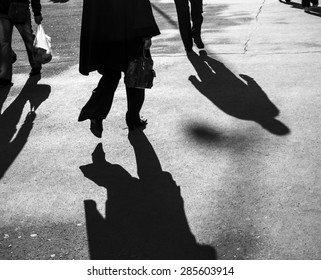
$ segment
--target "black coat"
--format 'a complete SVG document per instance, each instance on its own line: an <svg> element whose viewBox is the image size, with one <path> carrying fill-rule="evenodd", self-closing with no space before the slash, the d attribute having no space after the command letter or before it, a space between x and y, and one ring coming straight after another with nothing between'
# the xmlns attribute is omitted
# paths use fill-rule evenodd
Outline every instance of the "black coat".
<svg viewBox="0 0 321 280"><path fill-rule="evenodd" d="M107 69L115 69L123 71L127 66L128 60L135 56L139 45L141 44L143 37L152 37L160 34L160 32L154 18L149 0L84 0L81 31L80 46L80 55L79 70L81 74L87 75L92 71Z"/></svg>
<svg viewBox="0 0 321 280"><path fill-rule="evenodd" d="M29 4L31 3L32 10L34 14L34 16L38 16L41 15L41 5L40 0L0 0L0 14L5 15L7 16L9 11L10 2L16 2Z"/></svg>

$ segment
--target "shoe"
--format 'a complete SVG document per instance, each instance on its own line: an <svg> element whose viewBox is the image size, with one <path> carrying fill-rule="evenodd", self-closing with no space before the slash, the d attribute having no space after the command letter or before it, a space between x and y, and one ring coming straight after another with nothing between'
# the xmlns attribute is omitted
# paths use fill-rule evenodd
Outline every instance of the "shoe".
<svg viewBox="0 0 321 280"><path fill-rule="evenodd" d="M3 88L7 86L11 86L14 84L10 81L12 80L1 78L0 79L0 88Z"/></svg>
<svg viewBox="0 0 321 280"><path fill-rule="evenodd" d="M126 123L128 127L129 131L132 131L139 128L141 129L145 129L147 124L147 120L145 119L138 118L138 119L134 121L128 118L128 114L126 114Z"/></svg>
<svg viewBox="0 0 321 280"><path fill-rule="evenodd" d="M304 12L309 13L310 13L310 9L311 11L310 7L304 7Z"/></svg>
<svg viewBox="0 0 321 280"><path fill-rule="evenodd" d="M90 129L93 134L98 138L102 138L103 127L102 124L102 119L90 119Z"/></svg>
<svg viewBox="0 0 321 280"><path fill-rule="evenodd" d="M135 122L130 122L126 121L129 131L132 131L136 129L145 129L147 124L147 120L145 119L140 119L139 121Z"/></svg>
<svg viewBox="0 0 321 280"><path fill-rule="evenodd" d="M194 43L196 44L197 48L202 49L205 47L203 42L202 41L200 36L196 36L195 38L194 36Z"/></svg>
<svg viewBox="0 0 321 280"><path fill-rule="evenodd" d="M40 75L41 73L41 68L32 68L31 72L28 74L31 76Z"/></svg>

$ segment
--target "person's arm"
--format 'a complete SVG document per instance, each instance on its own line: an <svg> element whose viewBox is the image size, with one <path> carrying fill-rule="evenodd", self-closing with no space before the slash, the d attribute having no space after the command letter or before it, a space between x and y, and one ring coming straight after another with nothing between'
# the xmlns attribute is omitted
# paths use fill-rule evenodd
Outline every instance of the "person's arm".
<svg viewBox="0 0 321 280"><path fill-rule="evenodd" d="M41 5L40 0L31 0L31 5L34 16L35 21L37 25L41 24L42 20L43 20L41 12L41 7L42 9Z"/></svg>

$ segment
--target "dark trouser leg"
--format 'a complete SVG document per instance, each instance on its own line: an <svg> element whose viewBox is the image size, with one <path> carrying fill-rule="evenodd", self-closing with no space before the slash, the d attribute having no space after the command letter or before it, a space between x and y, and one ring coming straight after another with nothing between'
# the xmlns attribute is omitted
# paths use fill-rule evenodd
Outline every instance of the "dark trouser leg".
<svg viewBox="0 0 321 280"><path fill-rule="evenodd" d="M314 5L318 5L319 4L318 0L311 0L311 3Z"/></svg>
<svg viewBox="0 0 321 280"><path fill-rule="evenodd" d="M86 104L82 109L79 116L78 121L83 121L87 119L105 119L107 116L111 108L115 92L117 88L121 75L121 71L110 71L104 73L99 82L97 88L93 91L92 95Z"/></svg>
<svg viewBox="0 0 321 280"><path fill-rule="evenodd" d="M29 62L31 67L35 69L41 69L42 67L42 65L34 60L32 50L33 52L33 44L35 36L33 33L31 22L31 16L29 12L29 16L28 19L25 23L21 24L15 24L15 25L19 32L24 42L27 52Z"/></svg>
<svg viewBox="0 0 321 280"><path fill-rule="evenodd" d="M303 8L310 7L310 0L302 0L302 6Z"/></svg>
<svg viewBox="0 0 321 280"><path fill-rule="evenodd" d="M13 27L11 23L8 19L2 18L0 16L0 78L2 79L6 79L11 81L12 77L12 49L11 45L12 37L12 31Z"/></svg>
<svg viewBox="0 0 321 280"><path fill-rule="evenodd" d="M191 6L191 16L193 25L192 30L192 34L197 37L201 35L201 26L203 22L203 15L202 17L203 9L203 0L190 0Z"/></svg>
<svg viewBox="0 0 321 280"><path fill-rule="evenodd" d="M128 108L126 116L126 119L133 122L139 122L140 118L140 111L143 105L145 97L145 91L144 89L130 88L126 87L127 100Z"/></svg>
<svg viewBox="0 0 321 280"><path fill-rule="evenodd" d="M186 50L187 50L191 49L193 45L192 38L191 24L190 19L190 15L189 0L175 0L175 3L177 12L179 27L181 37Z"/></svg>

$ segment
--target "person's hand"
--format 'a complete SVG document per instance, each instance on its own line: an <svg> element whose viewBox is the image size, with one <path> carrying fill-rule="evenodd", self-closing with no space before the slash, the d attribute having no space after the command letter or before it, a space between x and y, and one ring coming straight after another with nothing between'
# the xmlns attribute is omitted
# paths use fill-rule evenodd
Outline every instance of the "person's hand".
<svg viewBox="0 0 321 280"><path fill-rule="evenodd" d="M35 19L35 23L38 25L41 24L41 23L43 19L43 18L40 14L39 16L35 16L34 19Z"/></svg>
<svg viewBox="0 0 321 280"><path fill-rule="evenodd" d="M150 48L152 44L151 38L143 38L144 45L144 49L150 49Z"/></svg>

